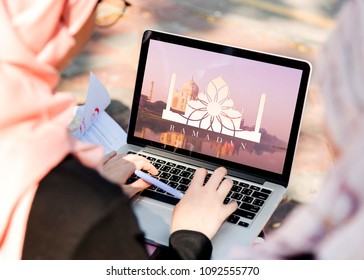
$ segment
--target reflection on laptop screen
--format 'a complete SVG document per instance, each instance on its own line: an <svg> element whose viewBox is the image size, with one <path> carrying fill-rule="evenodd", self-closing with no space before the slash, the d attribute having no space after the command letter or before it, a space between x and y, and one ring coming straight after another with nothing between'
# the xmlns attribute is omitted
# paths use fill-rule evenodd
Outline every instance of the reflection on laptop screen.
<svg viewBox="0 0 364 280"><path fill-rule="evenodd" d="M134 136L167 145L234 162L282 175L302 74L301 70L224 54L177 45L151 39L149 46Z"/></svg>

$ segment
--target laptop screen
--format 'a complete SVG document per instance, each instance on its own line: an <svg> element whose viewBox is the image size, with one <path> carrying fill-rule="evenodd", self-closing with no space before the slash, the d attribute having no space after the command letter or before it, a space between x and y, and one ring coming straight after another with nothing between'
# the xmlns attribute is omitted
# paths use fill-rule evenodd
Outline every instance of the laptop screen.
<svg viewBox="0 0 364 280"><path fill-rule="evenodd" d="M182 42L164 35L149 35L148 40L144 40L134 99L132 116L135 120L132 125L133 136L137 139L142 139L153 146L166 148L184 154L190 154L196 157L238 168L248 167L252 170L262 170L269 173L283 175L285 166L290 141L296 142L299 123L295 119L297 128L293 130L295 117L300 119L303 107L303 99L299 100L299 93L306 92L308 75L307 68L298 67L303 63L294 63L289 59L198 41L192 39L182 38ZM301 105L297 113L297 104Z"/></svg>

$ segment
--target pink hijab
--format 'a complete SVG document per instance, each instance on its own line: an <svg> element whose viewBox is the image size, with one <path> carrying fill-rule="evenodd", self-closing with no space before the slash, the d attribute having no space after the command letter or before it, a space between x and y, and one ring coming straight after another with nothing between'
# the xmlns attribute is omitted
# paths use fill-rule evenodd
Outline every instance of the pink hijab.
<svg viewBox="0 0 364 280"><path fill-rule="evenodd" d="M31 204L36 190L39 183L46 174L63 160L67 154L73 153L85 164L94 168L98 167L102 154L102 150L82 143L69 136L67 128L71 118L74 104L70 96L57 94L53 95L52 90L59 81L59 74L55 67L75 43L73 35L77 33L90 16L96 5L96 0L86 0L82 1L72 0L24 0L20 1L4 0L0 2L0 68L0 209L0 259L20 259L21 255L26 224Z"/></svg>
<svg viewBox="0 0 364 280"><path fill-rule="evenodd" d="M319 56L314 69L318 83L325 101L328 128L332 138L340 152L340 156L332 169L328 174L321 191L312 203L300 207L290 215L281 228L267 238L266 245L253 248L250 250L238 249L230 254L230 258L252 258L275 259L288 258L305 253L313 253L318 259L364 259L364 120L364 9L364 0L352 0L346 2L338 19L338 24Z"/></svg>

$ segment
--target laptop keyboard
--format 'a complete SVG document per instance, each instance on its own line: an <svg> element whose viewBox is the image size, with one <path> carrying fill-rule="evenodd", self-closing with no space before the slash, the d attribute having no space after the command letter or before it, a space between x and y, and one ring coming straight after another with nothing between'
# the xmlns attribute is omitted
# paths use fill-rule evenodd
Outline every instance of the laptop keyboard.
<svg viewBox="0 0 364 280"><path fill-rule="evenodd" d="M238 209L231 215L227 219L228 222L244 227L248 227L252 222L263 206L272 192L272 190L246 182L240 180L229 176L229 178L233 180L233 185L230 191L224 201L225 204L229 203L231 200L235 200L238 204ZM142 154L137 154L146 158L158 169L159 173L156 178L174 188L184 193L186 192L191 182L196 169L189 166L176 163L155 157ZM158 188L153 185L142 191L140 195L158 200L169 204L176 205L179 201L179 199L159 188ZM133 174L126 183L129 184L137 180L137 176ZM206 177L205 184L211 176L212 173L208 173ZM128 153L136 154L135 152L130 152Z"/></svg>

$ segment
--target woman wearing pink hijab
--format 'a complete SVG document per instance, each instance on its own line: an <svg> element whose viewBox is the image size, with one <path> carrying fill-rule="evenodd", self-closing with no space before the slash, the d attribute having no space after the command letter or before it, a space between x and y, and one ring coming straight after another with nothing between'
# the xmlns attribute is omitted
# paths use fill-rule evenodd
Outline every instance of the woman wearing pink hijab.
<svg viewBox="0 0 364 280"><path fill-rule="evenodd" d="M0 109L0 259L132 259L147 258L142 235L124 193L131 196L149 185L140 180L131 185L125 185L126 179L137 169L143 169L155 174L157 170L146 159L131 155L124 157L115 156L106 163L101 148L82 143L71 137L67 129L71 119L74 102L68 95L52 93L59 80L59 72L86 43L93 28L96 0L25 0L19 1L5 0L0 2ZM231 181L222 179L226 174L225 168L218 168L203 191L211 191L211 199L206 202L207 207L201 207L201 202L191 199L192 195L186 194L174 216L170 250L166 256L173 258L209 258L211 254L211 239L221 224L236 208L236 203L224 205L222 201L231 187ZM206 171L199 169L190 192L197 191L202 186ZM185 222L181 215L191 204L195 206L191 214L196 220ZM210 211L215 211L217 217L208 222L204 219ZM110 180L106 180L100 173Z"/></svg>

